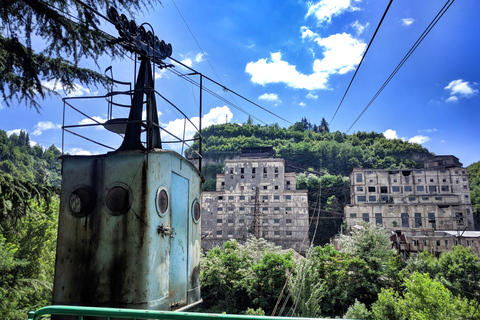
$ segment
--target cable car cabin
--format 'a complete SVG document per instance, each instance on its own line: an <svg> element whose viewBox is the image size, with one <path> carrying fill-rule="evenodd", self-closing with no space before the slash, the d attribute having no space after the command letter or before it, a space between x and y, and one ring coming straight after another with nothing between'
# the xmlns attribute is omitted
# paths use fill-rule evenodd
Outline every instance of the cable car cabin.
<svg viewBox="0 0 480 320"><path fill-rule="evenodd" d="M109 101L108 120L102 123L89 116L91 121L123 138L123 142L117 150L102 155L74 156L66 155L62 157L62 182L53 296L53 305L65 305L164 310L182 310L201 302L199 285L201 236L200 207L202 175L192 163L175 151L162 149L162 144L157 110L153 63L162 68L173 67L162 62L172 51L171 46L143 31L132 27L137 25L131 22L128 28L122 31L119 41L138 58L140 64L134 90L113 91L101 98ZM86 113L70 105L73 98L64 98L64 132L79 134L71 131L81 125L65 125L65 103L85 117ZM130 109L128 119L112 118L112 105ZM110 20L118 22L117 29L126 28L123 22L126 18L119 17L115 9L110 9L109 16ZM124 105L111 101L119 94L130 102ZM89 106L95 97L89 97L84 106ZM126 84L112 79L111 84ZM199 162L201 168L201 150ZM169 133L164 128L162 133ZM179 142L186 144L185 139Z"/></svg>
<svg viewBox="0 0 480 320"><path fill-rule="evenodd" d="M200 253L200 195L201 175L191 163L174 151L155 150L148 153L131 151L95 156L64 156L58 239L53 298L53 304L99 306L167 310L171 310L200 301L199 275Z"/></svg>

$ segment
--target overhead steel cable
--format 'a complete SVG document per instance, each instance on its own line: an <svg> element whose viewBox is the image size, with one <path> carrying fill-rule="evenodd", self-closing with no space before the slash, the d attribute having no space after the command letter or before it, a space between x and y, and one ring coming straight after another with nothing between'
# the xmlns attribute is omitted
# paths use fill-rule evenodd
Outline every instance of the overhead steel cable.
<svg viewBox="0 0 480 320"><path fill-rule="evenodd" d="M448 0L439 12L421 35L407 53L401 61L380 88L363 110L346 132L347 134L350 130L357 122L376 99L387 85L416 49L437 23L440 19L451 6L455 0Z"/></svg>
<svg viewBox="0 0 480 320"><path fill-rule="evenodd" d="M220 83L202 74L203 78L204 78L215 84L220 87L224 90L230 92L246 101L263 110L280 119L290 124L292 124L292 122L291 122L261 106L245 97L226 87ZM201 74L200 73L184 64L181 62L171 57L169 57L169 59L195 73Z"/></svg>
<svg viewBox="0 0 480 320"><path fill-rule="evenodd" d="M329 126L330 126L334 119L344 100L352 84L361 65L364 60L365 56L366 56L369 49L385 17L393 1L394 0L390 0L390 1L378 25L370 41L364 54L363 55L361 60L357 67L353 76L341 100L329 124Z"/></svg>
<svg viewBox="0 0 480 320"><path fill-rule="evenodd" d="M201 47L199 43L182 14L179 9L174 0L172 0L173 3L176 9L183 21L190 33L195 42L202 53L205 59L216 76L220 84L223 88L226 88L214 68L204 51L202 47ZM230 90L227 90L227 92L231 97L237 106L239 105L239 104L232 95ZM259 121L261 122L265 124L263 121ZM255 118L255 119L259 120L256 118Z"/></svg>
<svg viewBox="0 0 480 320"><path fill-rule="evenodd" d="M210 94L216 98L235 108L256 120L264 124L266 124L265 122L254 116L249 113L237 105L233 103L221 96L216 93L210 89L203 86L202 85L202 90ZM186 81L189 82L199 88L200 88L200 84L199 83L176 70L169 68L171 69L166 69L180 77Z"/></svg>
<svg viewBox="0 0 480 320"><path fill-rule="evenodd" d="M274 113L254 102L232 90L228 88L224 85L197 71L191 68L179 61L171 57L168 57L173 61L191 71L195 73L200 75L211 82L220 87L224 90L237 96L255 106L286 122L291 124L293 123L284 118ZM210 91L203 89L223 101L229 104L238 110L245 113L260 122L265 124L266 123L257 118L253 116L238 106L238 103L234 104L232 103L210 90ZM74 0L93 12L107 21L113 24L113 22L107 17L101 14L94 8L86 4L80 0ZM112 37L113 39L117 38L103 31L102 31L107 37ZM187 79L186 76L182 78ZM213 70L215 73L216 74L215 70ZM195 80L189 79L193 81Z"/></svg>

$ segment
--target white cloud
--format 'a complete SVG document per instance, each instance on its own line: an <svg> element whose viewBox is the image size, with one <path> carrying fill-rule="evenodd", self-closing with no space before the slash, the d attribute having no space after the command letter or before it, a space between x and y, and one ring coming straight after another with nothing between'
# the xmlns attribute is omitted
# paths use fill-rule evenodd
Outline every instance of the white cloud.
<svg viewBox="0 0 480 320"><path fill-rule="evenodd" d="M217 107L213 108L206 114L202 118L202 127L229 122L232 120L233 114L227 105L222 107ZM165 129L177 137L182 139L184 130L185 121L182 117L181 119L176 119L172 121L165 125ZM195 129L189 121L186 121L185 139L191 139L196 131ZM164 131L162 129L162 141L172 141L176 139ZM198 129L199 126L199 117L194 117L190 119Z"/></svg>
<svg viewBox="0 0 480 320"><path fill-rule="evenodd" d="M197 53L194 60L195 60L196 63L199 63L206 60L206 58L204 54L202 53Z"/></svg>
<svg viewBox="0 0 480 320"><path fill-rule="evenodd" d="M88 118L82 119L79 123L78 121L78 125L94 125L93 127L97 130L104 130L104 127L101 125L99 124L102 124L108 120L98 116L91 116L92 119ZM94 121L95 119L97 121ZM93 118L94 120L92 120Z"/></svg>
<svg viewBox="0 0 480 320"><path fill-rule="evenodd" d="M308 38L308 39L312 39L318 37L318 34L313 32L308 27L304 26L301 27L302 37L303 39Z"/></svg>
<svg viewBox="0 0 480 320"><path fill-rule="evenodd" d="M409 26L415 22L415 19L411 18L406 18L399 20L402 22L403 26Z"/></svg>
<svg viewBox="0 0 480 320"><path fill-rule="evenodd" d="M54 129L60 129L61 127L61 125L59 124L55 124L50 121L40 121L34 126L35 130L33 133L33 135L37 136L42 134L43 132L44 131Z"/></svg>
<svg viewBox="0 0 480 320"><path fill-rule="evenodd" d="M39 144L31 139L29 139L29 143L30 147L34 147L35 146Z"/></svg>
<svg viewBox="0 0 480 320"><path fill-rule="evenodd" d="M430 140L431 139L427 136L419 135L413 137L409 139L401 137L399 137L396 131L391 129L387 129L383 134L384 135L386 139L399 139L404 141L408 141L410 143L415 143L422 144Z"/></svg>
<svg viewBox="0 0 480 320"><path fill-rule="evenodd" d="M327 89L327 84L329 76L333 74L343 74L354 69L361 59L366 44L346 33L332 35L326 38L319 37L315 39L319 46L324 48L323 55L323 59L316 59L313 64L313 73L308 75L302 74L297 70L295 65L291 65L287 62L282 60L282 56L280 52L271 53L270 59L261 59L255 62L249 62L246 67L246 72L251 75L251 82L263 85L271 83L284 83L289 87L300 89L314 90L319 89Z"/></svg>
<svg viewBox="0 0 480 320"><path fill-rule="evenodd" d="M4 109L5 107L1 102L0 105L0 110Z"/></svg>
<svg viewBox="0 0 480 320"><path fill-rule="evenodd" d="M62 86L58 81L52 80L48 81L43 81L42 80L41 85L47 88L48 89L55 91L60 91L62 88Z"/></svg>
<svg viewBox="0 0 480 320"><path fill-rule="evenodd" d="M318 95L315 95L310 92L309 92L306 97L308 99L318 99Z"/></svg>
<svg viewBox="0 0 480 320"><path fill-rule="evenodd" d="M88 88L86 88L79 84L74 83L74 90L70 91L65 91L59 81L53 80L49 80L51 81L43 81L41 82L42 86L54 91L62 91L62 92L70 97L78 97L88 95L96 95L99 93L97 92L93 92Z"/></svg>
<svg viewBox="0 0 480 320"><path fill-rule="evenodd" d="M307 105L303 102L301 102L300 101L299 106L304 107Z"/></svg>
<svg viewBox="0 0 480 320"><path fill-rule="evenodd" d="M275 102L280 103L281 101L278 97L278 95L273 93L265 93L258 97L259 100L263 100L271 102Z"/></svg>
<svg viewBox="0 0 480 320"><path fill-rule="evenodd" d="M396 131L391 129L387 129L384 133L385 138L388 139L399 139Z"/></svg>
<svg viewBox="0 0 480 320"><path fill-rule="evenodd" d="M246 72L251 73L251 82L263 85L271 83L284 83L290 87L312 90L317 89L325 89L328 77L328 73L324 72L314 73L310 75L306 75L302 74L296 70L296 66L291 65L287 62L281 60L281 52L271 53L271 59L261 59L256 62L249 62L246 67Z"/></svg>
<svg viewBox="0 0 480 320"><path fill-rule="evenodd" d="M166 76L166 68L162 69L158 69L156 72L155 70L155 80L158 79L162 78Z"/></svg>
<svg viewBox="0 0 480 320"><path fill-rule="evenodd" d="M186 58L186 59L180 61L183 63L183 64L189 67L191 67L193 63L191 59L190 58Z"/></svg>
<svg viewBox="0 0 480 320"><path fill-rule="evenodd" d="M99 116L91 116L92 119L88 118L83 119L77 124L82 125L95 124L99 124L96 122L103 123L107 120ZM94 121L95 119L97 121ZM94 120L92 120L93 118Z"/></svg>
<svg viewBox="0 0 480 320"><path fill-rule="evenodd" d="M72 155L93 155L94 153L89 152L91 151L84 150L80 148L73 148L67 151L67 152Z"/></svg>
<svg viewBox="0 0 480 320"><path fill-rule="evenodd" d="M196 63L198 64L199 63L206 60L206 58L204 54L202 53L197 53L194 57L192 54L188 54L183 57L185 57L181 62L186 65L186 66L191 67Z"/></svg>
<svg viewBox="0 0 480 320"><path fill-rule="evenodd" d="M357 32L357 36L363 33L364 29L369 26L369 25L368 21L365 25L362 25L358 20L351 24L351 25L356 31Z"/></svg>
<svg viewBox="0 0 480 320"><path fill-rule="evenodd" d="M451 102L454 103L458 102L458 98L456 96L452 96L450 97L445 101L449 103Z"/></svg>
<svg viewBox="0 0 480 320"><path fill-rule="evenodd" d="M340 34L335 34L325 38L318 38L314 40L321 46L325 48L323 60L315 60L314 65L314 71L321 72L325 71L331 74L337 73L342 74L354 69L356 65L360 62L364 50L366 46L366 44L359 40L352 37L350 34L344 33Z"/></svg>
<svg viewBox="0 0 480 320"><path fill-rule="evenodd" d="M331 22L332 17L337 16L347 11L355 11L360 9L354 6L352 2L358 2L361 0L322 0L316 3L309 3L308 11L306 17L313 15L317 18L319 23L326 22L328 23Z"/></svg>
<svg viewBox="0 0 480 320"><path fill-rule="evenodd" d="M432 133L430 132L435 132L438 130L435 128L431 129L426 129L418 130L419 133L423 132Z"/></svg>
<svg viewBox="0 0 480 320"><path fill-rule="evenodd" d="M431 139L427 136L419 135L413 137L408 140L409 143L413 143L422 144L430 140Z"/></svg>
<svg viewBox="0 0 480 320"><path fill-rule="evenodd" d="M143 110L142 113L142 120L146 120L147 116L146 115L146 110ZM159 119L162 114L162 112L158 111L157 112L157 113Z"/></svg>
<svg viewBox="0 0 480 320"><path fill-rule="evenodd" d="M27 130L19 129L16 129L12 130L6 131L7 136L9 137L13 134L17 134L15 135L19 136L21 131L23 131L21 130L25 131Z"/></svg>
<svg viewBox="0 0 480 320"><path fill-rule="evenodd" d="M460 97L470 98L478 93L478 90L474 89L473 88L468 81L464 81L463 79L459 79L457 80L453 80L443 89L450 90L450 97L445 101L450 102L457 102Z"/></svg>

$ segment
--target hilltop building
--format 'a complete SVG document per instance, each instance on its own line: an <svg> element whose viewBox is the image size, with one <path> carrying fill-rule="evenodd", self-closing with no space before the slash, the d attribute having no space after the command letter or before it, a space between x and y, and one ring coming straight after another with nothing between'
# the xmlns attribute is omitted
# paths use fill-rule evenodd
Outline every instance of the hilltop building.
<svg viewBox="0 0 480 320"><path fill-rule="evenodd" d="M254 148L242 149L242 154L239 159L225 161L225 174L217 174L216 191L202 193L202 249L207 250L217 246L222 246L224 242L233 239L244 243L250 234L266 239L285 248L292 248L298 251L302 250L302 242L308 243L308 203L306 190L296 190L295 179L295 173L285 173L285 160L273 157L273 148Z"/></svg>
<svg viewBox="0 0 480 320"><path fill-rule="evenodd" d="M392 240L399 248L403 246L404 250L416 252L426 249L435 254L449 249L456 241L445 239L440 241L442 237L453 237L453 233L458 236L467 230L474 230L473 210L470 199L470 189L466 170L455 156L435 156L425 161L423 169L404 169L394 170L372 169L354 169L350 176L351 199L350 204L345 207L345 218L348 226L353 226L362 220L371 223L381 225L393 231ZM470 236L469 245L480 245L479 241L480 237L472 232L464 233ZM467 244L464 235L463 240Z"/></svg>

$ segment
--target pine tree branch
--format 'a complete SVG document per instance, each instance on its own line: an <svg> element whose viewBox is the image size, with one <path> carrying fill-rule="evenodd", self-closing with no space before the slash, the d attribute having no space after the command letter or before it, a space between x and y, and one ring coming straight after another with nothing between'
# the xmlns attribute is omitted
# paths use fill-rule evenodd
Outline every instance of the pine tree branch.
<svg viewBox="0 0 480 320"><path fill-rule="evenodd" d="M77 0L25 0L21 1L7 0L0 0L0 70L0 92L8 107L16 100L38 111L42 109L39 101L56 92L42 85L43 81L53 80L61 85L67 92L75 90L75 81L86 86L106 85L106 78L96 71L78 67L79 62L85 59L93 61L99 67L97 61L100 56L106 55L112 58L123 56L124 50L120 47L113 44L114 38L99 29L100 21L94 12ZM155 0L100 0L82 0L89 6L100 12L105 12L108 7L113 5L124 10L132 15L137 10L141 10L148 6L161 1ZM44 41L44 48L32 48L32 37L41 37Z"/></svg>

